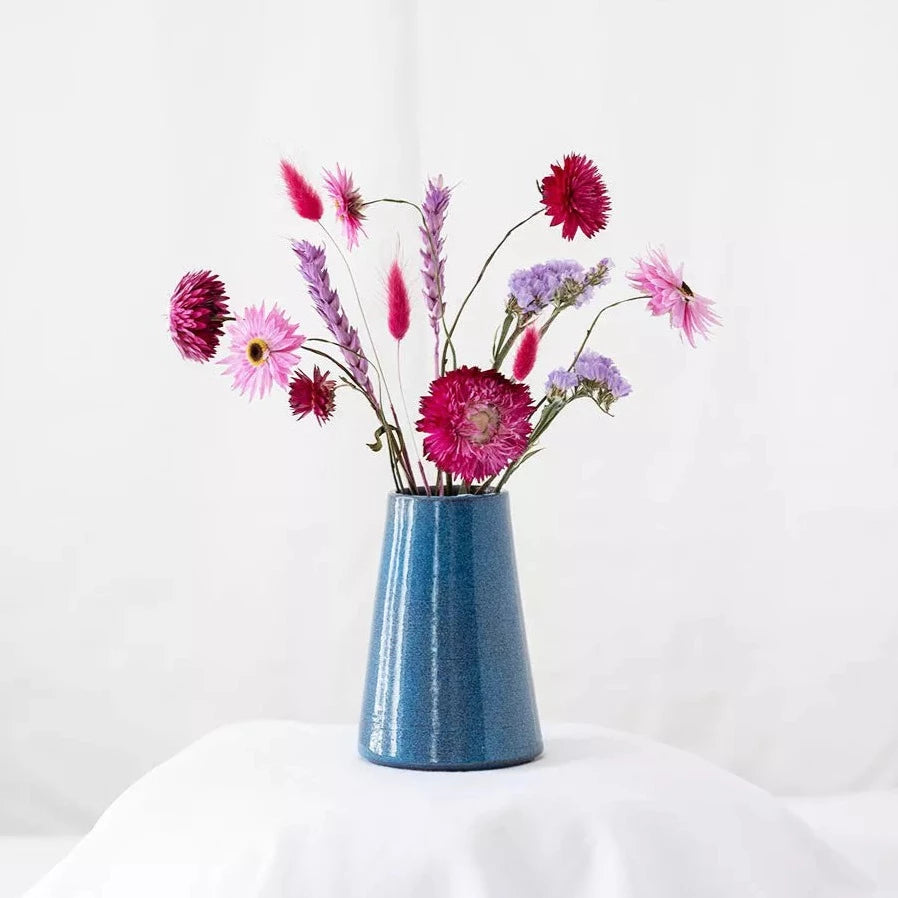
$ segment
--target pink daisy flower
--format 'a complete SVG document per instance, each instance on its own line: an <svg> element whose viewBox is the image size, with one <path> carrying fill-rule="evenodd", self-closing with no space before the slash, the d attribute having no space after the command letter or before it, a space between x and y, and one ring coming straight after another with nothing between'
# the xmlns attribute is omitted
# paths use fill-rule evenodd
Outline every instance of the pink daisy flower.
<svg viewBox="0 0 898 898"><path fill-rule="evenodd" d="M223 323L229 317L228 300L223 282L209 270L186 273L178 283L171 298L169 322L171 337L184 358L202 362L210 360L215 353L223 333Z"/></svg>
<svg viewBox="0 0 898 898"><path fill-rule="evenodd" d="M261 399L270 391L273 383L286 389L291 369L299 363L299 356L294 352L305 342L305 337L297 333L297 326L290 323L276 305L266 313L264 302L260 308L250 307L227 328L230 339L230 354L219 362L234 379L233 388L243 394L249 389L251 401L257 393Z"/></svg>
<svg viewBox="0 0 898 898"><path fill-rule="evenodd" d="M358 233L366 234L361 224L366 216L362 213L363 203L360 191L354 186L352 176L346 171L342 170L338 163L336 170L336 175L324 169L324 179L327 192L335 204L337 218L343 225L349 250L358 245Z"/></svg>
<svg viewBox="0 0 898 898"><path fill-rule="evenodd" d="M425 454L439 469L471 482L492 476L520 457L526 449L531 431L530 417L534 408L529 390L525 384L512 382L497 371L463 366L433 381L429 393L420 399L421 418L416 425L417 430L427 435L424 440Z"/></svg>
<svg viewBox="0 0 898 898"><path fill-rule="evenodd" d="M683 264L674 270L665 253L651 248L647 259L635 259L637 269L626 274L630 282L636 289L650 296L648 308L654 316L669 315L671 327L679 329L691 346L696 347L695 337L698 333L707 340L710 327L721 324L720 318L712 310L713 301L697 294L682 279Z"/></svg>

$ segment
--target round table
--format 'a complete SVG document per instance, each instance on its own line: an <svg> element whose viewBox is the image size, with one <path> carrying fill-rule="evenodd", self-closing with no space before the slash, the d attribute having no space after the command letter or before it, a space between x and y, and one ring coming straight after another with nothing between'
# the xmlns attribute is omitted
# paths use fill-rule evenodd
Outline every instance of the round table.
<svg viewBox="0 0 898 898"><path fill-rule="evenodd" d="M767 793L689 754L630 735L582 726L547 727L545 754L535 763L500 770L458 773L419 772L374 766L357 757L355 728L279 721L234 724L213 732L140 779L115 801L91 832L59 866L27 893L27 898L380 898L695 898L843 898L875 895L875 889Z"/></svg>

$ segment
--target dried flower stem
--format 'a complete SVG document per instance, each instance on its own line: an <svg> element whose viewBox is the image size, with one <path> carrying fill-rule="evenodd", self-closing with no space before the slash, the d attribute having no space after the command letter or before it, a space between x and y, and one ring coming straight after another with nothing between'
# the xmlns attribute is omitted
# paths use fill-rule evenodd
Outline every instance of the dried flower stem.
<svg viewBox="0 0 898 898"><path fill-rule="evenodd" d="M593 330L602 314L606 311L612 308L634 301L642 299L649 299L650 297L646 295L637 295L610 304L600 309L587 330L584 338L568 370L573 370L582 353L585 348Z"/></svg>
<svg viewBox="0 0 898 898"><path fill-rule="evenodd" d="M487 258L470 290L463 300L448 330L446 343L443 350L441 360L441 372L445 374L447 363L447 349L453 337L461 316L468 302L480 283L489 265L499 250L513 232L537 216L543 213L544 209L538 209L509 229Z"/></svg>
<svg viewBox="0 0 898 898"><path fill-rule="evenodd" d="M403 451L404 441L395 411L392 408L396 431L387 421L382 408L369 390L364 389L361 385L356 388L366 397L383 429L394 474L394 481L396 481L397 461L403 464L407 478L411 470L407 455ZM309 347L308 342L319 342L335 346L353 355L361 356L361 353L346 347L341 343L321 338L309 338L304 345L310 351L329 359L349 376L353 381L357 383L355 376L346 368L327 354ZM413 485L414 477L412 473L409 482L410 489ZM379 370L374 368L379 380L379 388L381 374ZM402 491L401 483L397 481L397 491ZM395 433L399 434L398 440Z"/></svg>
<svg viewBox="0 0 898 898"><path fill-rule="evenodd" d="M374 363L379 375L379 389L386 393L387 400L392 410L393 404L388 385L383 375L383 369L376 346L351 267L345 255L339 245L323 223L319 220L318 224L341 258L348 273L353 290L374 358ZM400 456L410 488L414 489L414 474L407 457L407 453L400 452ZM388 435L390 431L390 426L386 420L386 416L382 412L382 423ZM401 429L398 424L398 420L393 410L394 418L401 437ZM383 398L381 394L379 405L383 408Z"/></svg>
<svg viewBox="0 0 898 898"><path fill-rule="evenodd" d="M551 404L542 411L540 418L529 438L527 451L516 461L509 465L499 480L495 488L497 492L501 490L511 475L529 458L535 453L537 443L564 408L577 398L584 398L577 396L565 402ZM573 370L585 348L597 323L602 314L611 308L642 299L649 299L647 295L637 295L606 305L598 311L590 325L568 369ZM546 331L560 310L556 310L541 330L540 336ZM534 408L533 416L546 404L547 397L543 396ZM481 490L486 490L494 479L492 477L482 485ZM610 415L607 410L599 406L601 410Z"/></svg>
<svg viewBox="0 0 898 898"><path fill-rule="evenodd" d="M406 398L402 376L401 361L401 342L397 340L397 351L396 355L397 371L397 378L400 392L400 396L405 416L406 422L412 435L412 442L419 469L423 472L423 465L417 442L414 438L415 431L412 423Z"/></svg>
<svg viewBox="0 0 898 898"><path fill-rule="evenodd" d="M359 392L369 403L382 426L386 426L384 421L382 412L372 394L357 384L356 379L352 372L326 352L314 348L308 345L311 342L322 342L337 346L344 349L339 343L318 338L309 338L304 345L304 350L328 360L346 374L348 381L344 384ZM388 437L388 450L392 475L397 492L402 492L402 487L397 468L392 441ZM389 426L386 431L389 435Z"/></svg>
<svg viewBox="0 0 898 898"><path fill-rule="evenodd" d="M362 205L366 206L381 203L389 203L410 206L417 211L421 219L423 229L427 236L431 252L434 258L438 258L437 248L434 243L434 236L431 232L422 208L416 203L402 199L386 197L366 202ZM457 363L456 351L452 341L451 335L445 321L445 306L442 283L441 279L437 279L437 283L439 307L439 327L445 335L446 344L452 355L453 368ZM436 341L434 358L436 378L440 375L440 339L438 330L436 334Z"/></svg>

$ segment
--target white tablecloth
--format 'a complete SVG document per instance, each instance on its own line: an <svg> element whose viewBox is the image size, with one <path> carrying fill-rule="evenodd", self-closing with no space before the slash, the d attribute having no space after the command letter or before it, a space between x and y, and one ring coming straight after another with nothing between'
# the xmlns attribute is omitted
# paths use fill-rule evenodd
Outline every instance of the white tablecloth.
<svg viewBox="0 0 898 898"><path fill-rule="evenodd" d="M688 754L629 735L582 727L548 728L545 757L531 765L481 773L426 773L379 768L357 758L353 729L272 721L234 725L212 733L138 781L118 799L70 856L27 894L27 898L302 898L580 898L760 898L826 898L885 895L844 857L817 839L806 824L761 790Z"/></svg>

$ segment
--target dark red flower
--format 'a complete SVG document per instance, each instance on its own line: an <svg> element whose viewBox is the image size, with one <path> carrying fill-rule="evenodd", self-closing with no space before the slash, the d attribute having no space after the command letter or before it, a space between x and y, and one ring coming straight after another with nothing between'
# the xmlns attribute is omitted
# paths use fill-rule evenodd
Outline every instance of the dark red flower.
<svg viewBox="0 0 898 898"><path fill-rule="evenodd" d="M329 371L322 374L316 365L311 378L300 370L296 372L289 386L289 403L294 415L301 419L311 412L315 415L320 425L329 420L334 410L336 382L328 379Z"/></svg>
<svg viewBox="0 0 898 898"><path fill-rule="evenodd" d="M546 209L546 214L552 217L551 226L562 224L562 236L571 241L579 228L588 239L606 227L611 204L606 187L594 163L583 155L569 154L564 157L562 165L555 164L551 165L552 173L544 178L541 185L542 202Z"/></svg>
<svg viewBox="0 0 898 898"><path fill-rule="evenodd" d="M285 160L281 160L281 173L292 204L297 214L304 218L314 221L320 220L323 214L323 204L320 196L307 180L301 175L293 165Z"/></svg>
<svg viewBox="0 0 898 898"><path fill-rule="evenodd" d="M172 339L184 358L202 362L211 359L217 348L223 333L223 322L229 317L228 300L223 282L209 270L185 273L176 287L170 301L170 331Z"/></svg>

